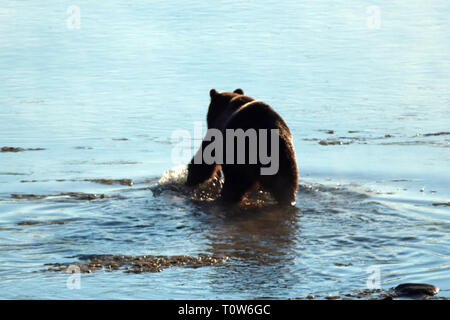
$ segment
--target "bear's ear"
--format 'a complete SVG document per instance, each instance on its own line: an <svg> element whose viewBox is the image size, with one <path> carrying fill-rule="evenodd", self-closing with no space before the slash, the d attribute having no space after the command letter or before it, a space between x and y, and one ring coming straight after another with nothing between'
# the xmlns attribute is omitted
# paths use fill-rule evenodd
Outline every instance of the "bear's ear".
<svg viewBox="0 0 450 320"><path fill-rule="evenodd" d="M243 95L244 93L242 89L238 88L239 89L234 90L234 93L241 94Z"/></svg>
<svg viewBox="0 0 450 320"><path fill-rule="evenodd" d="M211 89L210 92L210 97L212 98L218 94L218 93L215 89Z"/></svg>

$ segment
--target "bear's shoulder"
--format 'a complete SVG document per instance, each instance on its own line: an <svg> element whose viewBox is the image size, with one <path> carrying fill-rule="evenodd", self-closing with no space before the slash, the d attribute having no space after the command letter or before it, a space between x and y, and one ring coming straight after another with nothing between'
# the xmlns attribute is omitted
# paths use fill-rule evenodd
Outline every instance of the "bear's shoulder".
<svg viewBox="0 0 450 320"><path fill-rule="evenodd" d="M233 112L237 110L250 102L255 101L252 97L244 95L238 95L231 99L228 106L228 110L231 112Z"/></svg>
<svg viewBox="0 0 450 320"><path fill-rule="evenodd" d="M253 100L244 104L233 112L233 113L228 119L226 126L227 128L231 128L243 126L252 126L260 128L264 128L268 129L273 128L277 128L290 134L289 129L287 125L283 119L271 106L264 102L259 100Z"/></svg>

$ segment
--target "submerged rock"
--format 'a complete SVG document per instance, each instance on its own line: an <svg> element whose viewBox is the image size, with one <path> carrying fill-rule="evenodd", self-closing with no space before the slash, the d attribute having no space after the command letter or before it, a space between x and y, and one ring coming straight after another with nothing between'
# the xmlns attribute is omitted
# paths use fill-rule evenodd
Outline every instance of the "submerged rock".
<svg viewBox="0 0 450 320"><path fill-rule="evenodd" d="M43 195L31 194L11 194L11 198L16 199L24 199L31 200L38 199L42 199L48 196Z"/></svg>
<svg viewBox="0 0 450 320"><path fill-rule="evenodd" d="M31 175L27 173L13 172L0 172L0 175L5 175L20 176Z"/></svg>
<svg viewBox="0 0 450 320"><path fill-rule="evenodd" d="M94 194L90 193L74 192L64 192L66 193L52 194L48 195L26 194L11 194L11 198L15 199L32 200L42 199L52 197L69 197L76 200L88 200L105 199L108 197L104 194Z"/></svg>
<svg viewBox="0 0 450 320"><path fill-rule="evenodd" d="M426 137L431 136L435 136L446 135L450 135L450 132L439 132L435 133L430 133L424 134L422 135Z"/></svg>
<svg viewBox="0 0 450 320"><path fill-rule="evenodd" d="M81 150L91 150L94 148L87 146L77 146L75 147L74 148L74 149Z"/></svg>
<svg viewBox="0 0 450 320"><path fill-rule="evenodd" d="M19 152L24 150L24 149L16 147L8 147L6 146L1 148L1 152Z"/></svg>
<svg viewBox="0 0 450 320"><path fill-rule="evenodd" d="M446 202L448 203L432 203L433 206L449 206L450 208L450 202Z"/></svg>
<svg viewBox="0 0 450 320"><path fill-rule="evenodd" d="M84 255L77 257L81 260L87 261L83 263L78 262L59 264L61 263L44 264L51 267L44 271L51 271L55 272L64 271L68 271L69 267L74 265L78 267L81 273L90 273L96 270L103 269L107 271L117 270L121 269L128 273L156 272L160 272L165 269L170 267L177 266L196 268L213 265L225 262L229 258L225 257L214 256L202 254L197 257L183 255L181 256L154 256L150 255L138 256L110 255Z"/></svg>
<svg viewBox="0 0 450 320"><path fill-rule="evenodd" d="M135 183L134 182L132 179L84 179L84 181L85 181L102 184L110 185L117 184L131 186Z"/></svg>
<svg viewBox="0 0 450 320"><path fill-rule="evenodd" d="M46 150L43 148L29 148L11 147L5 146L0 149L2 153L3 152L14 152L31 151L35 151Z"/></svg>
<svg viewBox="0 0 450 320"><path fill-rule="evenodd" d="M24 221L17 223L18 226L22 226L39 225L56 224L60 225L65 224L66 224L66 221L56 220L54 221Z"/></svg>
<svg viewBox="0 0 450 320"><path fill-rule="evenodd" d="M120 184L121 185L131 186L135 185L133 179L126 178L122 179L111 179L101 178L98 178L94 179L61 179L49 180L51 179L39 180L34 179L32 180L22 180L19 182L24 183L46 182L54 181L59 182L65 182L69 181L72 182L76 182L80 181L96 183L108 185Z"/></svg>
<svg viewBox="0 0 450 320"><path fill-rule="evenodd" d="M348 145L353 143L353 141L345 142L344 142L340 140L322 140L318 142L320 143L318 144L326 146L331 145Z"/></svg>

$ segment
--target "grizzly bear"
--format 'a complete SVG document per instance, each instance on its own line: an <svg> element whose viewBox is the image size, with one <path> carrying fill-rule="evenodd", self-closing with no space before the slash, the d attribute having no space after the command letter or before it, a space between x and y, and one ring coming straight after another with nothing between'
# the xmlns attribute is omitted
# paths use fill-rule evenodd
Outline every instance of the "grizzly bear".
<svg viewBox="0 0 450 320"><path fill-rule="evenodd" d="M220 196L223 201L231 203L238 203L243 199L244 195L256 185L271 194L280 205L295 205L298 182L298 171L291 133L285 121L269 105L245 95L242 89L237 89L233 92L218 92L211 88L210 95L211 100L207 115L207 122L208 132L202 142L201 147L188 165L187 185L195 186L213 177L222 170L225 181ZM199 161L208 149L222 161ZM237 135L244 133L243 146L236 144ZM222 137L212 136L210 132L221 133ZM269 154L273 163L269 167L267 158ZM221 150L211 150L212 143ZM252 137L257 139L251 141ZM265 157L261 156L265 153Z"/></svg>

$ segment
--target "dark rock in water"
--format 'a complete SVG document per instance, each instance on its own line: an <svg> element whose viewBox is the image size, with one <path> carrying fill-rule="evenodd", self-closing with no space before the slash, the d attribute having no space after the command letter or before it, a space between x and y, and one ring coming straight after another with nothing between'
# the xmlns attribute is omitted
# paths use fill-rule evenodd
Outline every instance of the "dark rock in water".
<svg viewBox="0 0 450 320"><path fill-rule="evenodd" d="M19 226L23 226L40 225L57 224L59 225L66 224L66 221L57 220L55 221L23 221L16 224Z"/></svg>
<svg viewBox="0 0 450 320"><path fill-rule="evenodd" d="M450 135L450 132L439 132L435 133L430 133L424 134L422 135L426 137L431 136L435 136L446 135Z"/></svg>
<svg viewBox="0 0 450 320"><path fill-rule="evenodd" d="M133 179L123 178L125 179L111 179L99 178L97 179L61 179L51 180L47 179L43 180L22 180L19 182L24 183L45 182L55 181L58 182L64 182L71 181L73 182L82 181L95 183L107 185L112 185L117 184L129 186L133 186L135 184L134 183Z"/></svg>
<svg viewBox="0 0 450 320"><path fill-rule="evenodd" d="M25 199L29 200L38 199L42 199L46 197L45 195L29 194L11 194L11 198L16 199Z"/></svg>
<svg viewBox="0 0 450 320"><path fill-rule="evenodd" d="M432 296L436 295L439 291L439 288L433 285L428 284L410 283L404 283L406 284L401 284L394 288L395 292L400 296Z"/></svg>
<svg viewBox="0 0 450 320"><path fill-rule="evenodd" d="M449 206L450 208L450 202L446 203L432 203L433 206Z"/></svg>
<svg viewBox="0 0 450 320"><path fill-rule="evenodd" d="M18 176L31 175L27 173L9 172L0 172L0 175L7 175Z"/></svg>
<svg viewBox="0 0 450 320"><path fill-rule="evenodd" d="M14 152L31 151L37 151L46 150L43 148L26 148L26 149L18 147L9 147L5 146L0 149L1 152Z"/></svg>
<svg viewBox="0 0 450 320"><path fill-rule="evenodd" d="M11 198L15 199L28 200L32 200L43 199L53 197L70 197L71 199L80 200L90 200L105 199L108 197L104 194L94 194L90 193L74 192L64 192L66 193L52 194L48 195L26 194L11 194Z"/></svg>
<svg viewBox="0 0 450 320"><path fill-rule="evenodd" d="M353 143L353 141L344 142L340 140L322 140L318 142L320 143L318 144L326 146L331 145L348 145Z"/></svg>
<svg viewBox="0 0 450 320"><path fill-rule="evenodd" d="M47 149L44 148L28 148L23 150L30 151L42 151Z"/></svg>
<svg viewBox="0 0 450 320"><path fill-rule="evenodd" d="M132 179L84 179L84 181L85 181L102 184L109 185L117 184L131 186L135 183L134 182Z"/></svg>
<svg viewBox="0 0 450 320"><path fill-rule="evenodd" d="M5 146L1 148L1 152L19 152L24 150L21 148L13 147L9 147Z"/></svg>
<svg viewBox="0 0 450 320"><path fill-rule="evenodd" d="M352 263L334 263L335 266L340 267L345 267L352 266Z"/></svg>

